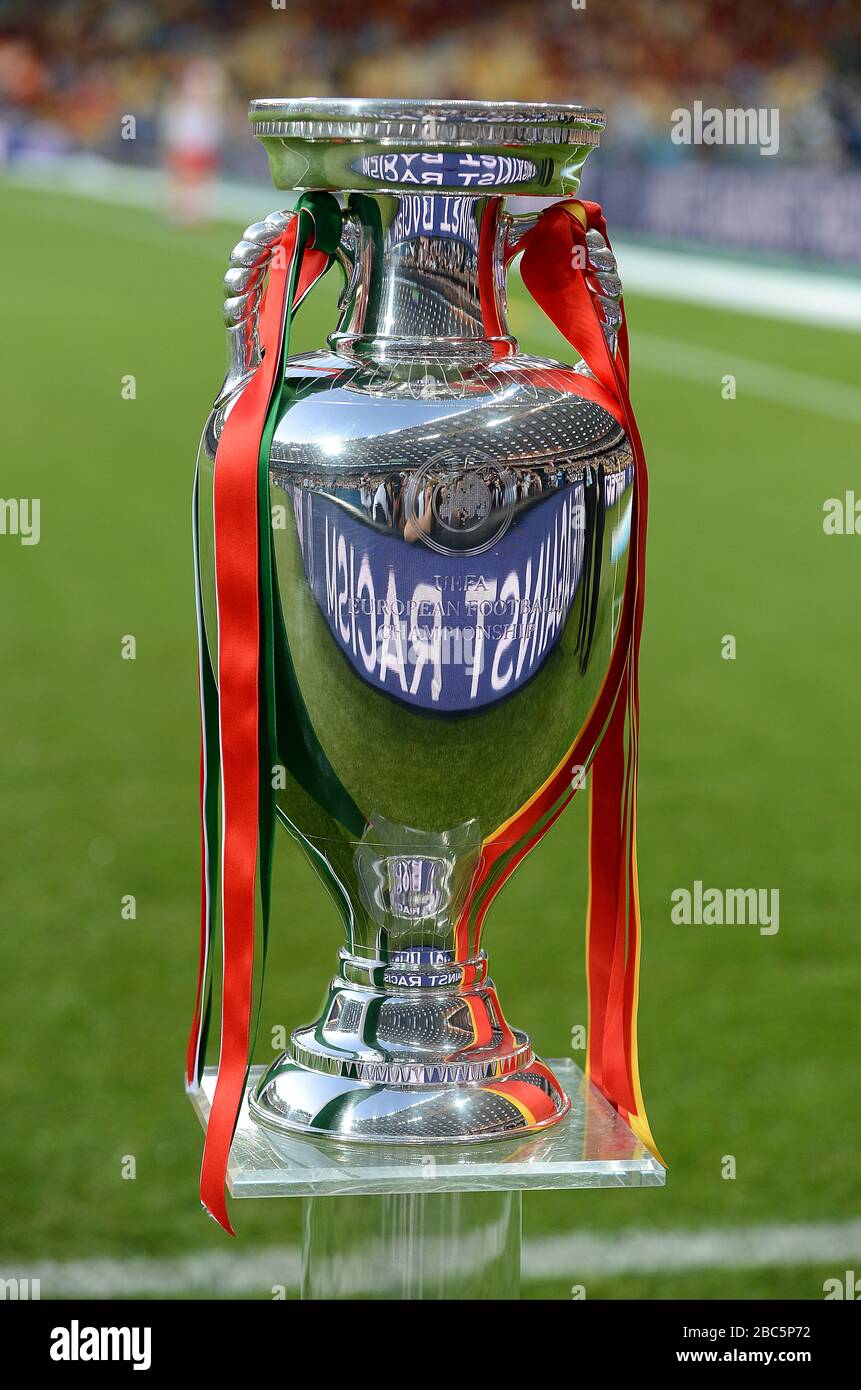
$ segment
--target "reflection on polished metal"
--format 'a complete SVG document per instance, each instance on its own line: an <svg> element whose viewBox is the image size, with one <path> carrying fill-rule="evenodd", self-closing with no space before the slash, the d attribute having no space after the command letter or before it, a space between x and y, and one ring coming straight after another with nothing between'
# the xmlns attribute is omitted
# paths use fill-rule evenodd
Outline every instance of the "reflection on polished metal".
<svg viewBox="0 0 861 1390"><path fill-rule="evenodd" d="M347 190L338 259L345 276L338 323L326 348L286 361L286 408L276 424L270 452L272 531L280 600L278 653L279 816L319 874L342 914L346 941L319 1020L294 1032L290 1048L257 1084L249 1106L254 1119L272 1128L395 1144L474 1141L541 1130L566 1114L571 1102L524 1032L509 1027L489 976L470 894L488 835L499 834L559 766L584 725L609 665L626 579L634 463L626 435L610 414L584 394L587 370L521 354L506 325L504 263L518 243L519 219L504 210L504 194L536 190L535 151L544 150L539 190L550 197L576 188L578 169L604 123L599 113L567 108L290 101L253 103L252 113L279 185ZM202 445L200 531L206 632L213 647L216 633L212 553L212 467L221 425L259 356L256 316L263 276L286 213L249 228L233 253L226 281L229 369ZM597 233L589 233L587 285L600 299L608 342L614 350L621 288L612 254ZM537 924L523 938L524 960L533 953Z"/></svg>
<svg viewBox="0 0 861 1390"><path fill-rule="evenodd" d="M488 1142L438 1145L429 1140L423 1145L359 1144L257 1124L250 1116L247 1095L237 1123L227 1181L233 1198L312 1197L350 1194L359 1198L428 1191L473 1194L480 1191L543 1190L661 1186L665 1180L664 1167L570 1059L551 1059L549 1066L571 1099L571 1109L561 1121L536 1133L521 1133ZM208 1066L191 1098L203 1130L207 1130L217 1068ZM266 1068L254 1065L250 1073L250 1095L255 1091Z"/></svg>
<svg viewBox="0 0 861 1390"><path fill-rule="evenodd" d="M250 114L254 130L266 146L275 187L379 192L395 186L410 191L422 186L436 193L498 190L533 196L549 196L576 191L583 162L592 147L598 146L605 122L603 112L574 105L541 105L510 102L305 99L263 99L252 102Z"/></svg>

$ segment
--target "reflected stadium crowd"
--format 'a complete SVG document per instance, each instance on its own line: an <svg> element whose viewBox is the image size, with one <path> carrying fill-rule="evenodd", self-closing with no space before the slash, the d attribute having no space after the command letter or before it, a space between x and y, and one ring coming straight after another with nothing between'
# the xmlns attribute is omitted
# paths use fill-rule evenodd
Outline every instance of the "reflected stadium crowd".
<svg viewBox="0 0 861 1390"><path fill-rule="evenodd" d="M131 162L154 163L165 145L165 114L188 78L188 64L209 61L196 75L217 115L207 158L232 174L262 175L260 156L248 138L246 112L248 95L421 96L576 101L613 110L613 140L607 155L616 160L652 163L694 158L738 162L752 157L739 146L683 148L669 140L672 111L698 100L708 106L781 109L781 151L789 158L836 170L861 166L861 9L856 0L773 0L759 7L734 0L679 0L661 5L645 0L546 0L533 4L475 0L458 15L433 0L329 0L324 9L305 0L58 0L46 7L10 0L0 6L0 162L80 149ZM136 120L133 140L121 125L129 114ZM189 121L187 106L175 112L174 122Z"/></svg>

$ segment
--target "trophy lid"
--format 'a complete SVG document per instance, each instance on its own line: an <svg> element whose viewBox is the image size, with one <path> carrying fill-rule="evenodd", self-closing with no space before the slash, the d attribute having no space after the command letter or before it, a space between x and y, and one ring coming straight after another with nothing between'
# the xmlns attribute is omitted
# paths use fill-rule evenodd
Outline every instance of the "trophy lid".
<svg viewBox="0 0 861 1390"><path fill-rule="evenodd" d="M381 192L435 192L558 197L576 191L585 157L598 143L606 122L602 111L575 105L532 103L444 100L272 98L252 101L249 112L253 130L266 149L275 186L281 189Z"/></svg>

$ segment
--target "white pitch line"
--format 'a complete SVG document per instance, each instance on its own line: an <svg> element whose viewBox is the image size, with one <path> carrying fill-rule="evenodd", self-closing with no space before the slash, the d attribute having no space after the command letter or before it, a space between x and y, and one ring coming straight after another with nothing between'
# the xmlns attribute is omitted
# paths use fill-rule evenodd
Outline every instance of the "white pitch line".
<svg viewBox="0 0 861 1390"><path fill-rule="evenodd" d="M722 376L730 373L736 377L739 397L748 395L809 412L855 423L861 422L861 388L741 356L733 350L722 351L638 331L634 340L636 369L689 380L720 390ZM109 165L104 161L82 159L56 169L56 179L44 191L71 193L120 205L158 208L163 202L163 176L160 172ZM247 221L271 208L273 194L261 188L224 181L218 185L216 200L218 214ZM657 295L664 279L648 282L648 256L673 257L684 264L695 258L679 253L636 249L636 258L630 263L631 248L621 242L620 257L628 288ZM201 248L193 238L177 241L168 227L137 225L123 234L128 239L165 246L173 255L177 250L213 261L217 259L208 248ZM547 319L518 289L518 310L528 315L534 335L547 337ZM42 190L46 176L44 169L20 174L12 182ZM744 278L749 266L720 266L721 277L737 272ZM740 308L726 283L722 306ZM696 276L678 279L695 296L698 282ZM822 285L822 276L807 275L810 284ZM71 215L59 203L56 214L67 219ZM99 215L94 208L90 222L96 228L99 224ZM76 210L70 220L81 222L81 214ZM794 282L796 289L804 274L799 271ZM680 291L671 297L686 298ZM852 288L841 282L849 295ZM789 301L797 303L797 292Z"/></svg>
<svg viewBox="0 0 861 1390"><path fill-rule="evenodd" d="M298 1289L301 1273L301 1253L295 1247L268 1247L237 1255L231 1250L210 1251L170 1258L151 1257L99 1258L85 1260L21 1262L4 1265L0 1272L0 1280L39 1280L41 1298L79 1297L104 1298L163 1295L231 1296L268 1291L277 1286Z"/></svg>
<svg viewBox="0 0 861 1390"><path fill-rule="evenodd" d="M723 376L735 376L737 399L744 399L745 394L803 410L856 423L861 421L861 389L844 383L738 355L733 349L717 350L637 331L632 340L632 372L642 370L711 384L718 400Z"/></svg>
<svg viewBox="0 0 861 1390"><path fill-rule="evenodd" d="M670 1274L699 1269L737 1270L788 1267L833 1266L836 1274L841 1274L843 1262L861 1260L861 1219L838 1223L780 1225L681 1232L632 1231L618 1234L586 1233L526 1240L523 1252L523 1282L613 1277L629 1274ZM117 1297L143 1295L234 1296L298 1288L301 1269L301 1253L296 1247L270 1247L241 1253L225 1250L176 1257L20 1262L0 1269L0 1279L39 1279L41 1297Z"/></svg>
<svg viewBox="0 0 861 1390"><path fill-rule="evenodd" d="M612 1276L636 1273L669 1273L699 1269L742 1269L820 1265L861 1258L861 1219L839 1223L776 1225L744 1228L735 1230L705 1229L699 1232L655 1232L635 1231L613 1236L587 1234L548 1238L524 1242L522 1278L536 1280L556 1276Z"/></svg>
<svg viewBox="0 0 861 1390"><path fill-rule="evenodd" d="M861 278L853 266L834 273L817 269L808 271L801 266L778 266L756 261L709 255L707 246L695 252L668 247L648 246L627 241L624 236L614 241L622 283L628 290L653 297L700 304L733 312L814 324L851 331L861 328Z"/></svg>
<svg viewBox="0 0 861 1390"><path fill-rule="evenodd" d="M632 334L632 378L642 370L711 386L719 400L723 376L735 376L737 399L743 399L746 395L832 418L858 423L861 419L861 389L849 384L742 356L733 349L717 349L635 330ZM546 319L534 304L520 297L516 309L530 320L530 336L549 343L553 340Z"/></svg>
<svg viewBox="0 0 861 1390"><path fill-rule="evenodd" d="M633 339L635 369L683 379L720 390L722 376L734 374L740 399L746 395L832 418L858 423L861 419L861 388L738 355L734 350L719 350L637 331ZM132 177L129 197L123 193L124 179L112 183L103 172L89 191L84 183L69 179L70 191L117 204L144 205L159 185L159 175L146 170L122 171L140 177L142 184ZM124 232L125 239L164 247L175 255L178 246L182 253L213 261L218 258L208 249L202 248L192 239L176 242L167 226L138 225ZM518 312L529 317L532 337L549 340L547 319L518 289ZM99 214L94 208L90 217L59 205L54 214L62 219L99 228ZM245 187L223 188L222 198L244 201L250 196ZM246 221L252 215L246 206ZM51 192L62 191L62 183Z"/></svg>
<svg viewBox="0 0 861 1390"><path fill-rule="evenodd" d="M851 265L834 272L820 268L774 265L760 259L710 254L708 246L692 251L671 245L653 246L627 240L624 234L614 240L624 286L640 295L851 331L861 328L861 277ZM64 193L119 205L157 209L164 205L165 172L116 164L94 155L74 154L4 171L3 182L44 192ZM263 217L275 206L292 206L293 194L275 194L267 185L223 178L213 188L213 216L243 224Z"/></svg>

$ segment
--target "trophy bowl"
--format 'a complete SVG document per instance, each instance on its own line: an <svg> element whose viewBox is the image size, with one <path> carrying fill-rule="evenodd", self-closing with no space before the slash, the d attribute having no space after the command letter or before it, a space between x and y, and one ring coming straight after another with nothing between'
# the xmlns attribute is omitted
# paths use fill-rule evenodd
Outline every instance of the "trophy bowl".
<svg viewBox="0 0 861 1390"><path fill-rule="evenodd" d="M286 358L281 409L267 448L276 593L277 815L309 860L340 911L346 939L317 1021L299 1029L253 1091L250 1113L263 1125L351 1141L409 1143L477 1141L531 1132L560 1120L571 1104L555 1077L503 1013L480 940L484 917L496 890L579 787L593 750L569 768L553 804L538 794L560 775L599 695L613 653L627 571L634 470L627 433L589 391L589 370L521 353L506 324L505 268L536 211L506 204L511 195L550 200L576 191L584 158L600 139L602 113L571 106L436 102L269 100L252 103L251 120L268 153L276 187L337 191L342 209L338 261L345 275L337 325L320 350ZM221 427L259 358L256 319L267 259L290 214L278 213L248 229L233 254L226 281L230 366L200 446L199 526L204 628L214 663L217 632L213 570L213 462ZM620 289L611 252L594 231L588 238L592 290L601 295L608 340L616 330ZM524 922L524 954L541 954L526 939L540 934L541 921Z"/></svg>

